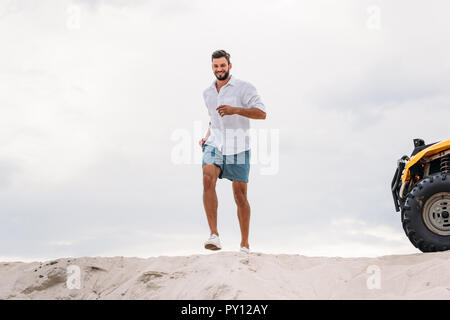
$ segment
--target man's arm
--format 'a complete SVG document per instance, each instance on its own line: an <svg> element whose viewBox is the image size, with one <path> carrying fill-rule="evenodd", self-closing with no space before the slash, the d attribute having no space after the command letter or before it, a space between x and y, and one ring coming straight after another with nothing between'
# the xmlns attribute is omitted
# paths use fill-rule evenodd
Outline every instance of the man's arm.
<svg viewBox="0 0 450 320"><path fill-rule="evenodd" d="M237 114L251 119L262 119L262 120L266 119L266 109L255 87L249 83L247 83L243 88L241 95L241 100L243 104L242 106L236 107L232 110L233 114Z"/></svg>
<svg viewBox="0 0 450 320"><path fill-rule="evenodd" d="M205 139L207 140L210 135L211 122L209 122L209 125L208 130L206 134Z"/></svg>
<svg viewBox="0 0 450 320"><path fill-rule="evenodd" d="M265 112L260 109L255 107L251 108L247 108L235 107L235 114L241 115L242 116L247 117L251 119L260 119L264 120L266 117L266 112Z"/></svg>
<svg viewBox="0 0 450 320"><path fill-rule="evenodd" d="M236 114L253 119L265 119L266 117L266 112L256 107L250 108L235 107L227 105L222 105L217 108L217 110L221 116Z"/></svg>
<svg viewBox="0 0 450 320"><path fill-rule="evenodd" d="M208 130L205 137L203 138L199 141L199 145L202 147L203 145L208 139L210 135L210 130L211 122L209 122L209 125Z"/></svg>
<svg viewBox="0 0 450 320"><path fill-rule="evenodd" d="M253 119L266 119L266 109L255 87L251 84L247 83L242 94L242 101L244 107L235 107L227 105L222 105L217 108L216 109L221 117L228 115L236 114Z"/></svg>

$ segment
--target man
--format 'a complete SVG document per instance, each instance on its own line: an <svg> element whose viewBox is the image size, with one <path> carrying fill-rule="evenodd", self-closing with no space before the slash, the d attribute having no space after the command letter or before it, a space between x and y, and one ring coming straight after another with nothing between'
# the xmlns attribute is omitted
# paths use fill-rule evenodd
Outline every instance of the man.
<svg viewBox="0 0 450 320"><path fill-rule="evenodd" d="M210 237L205 243L205 248L218 251L221 247L217 225L217 214L218 202L215 188L217 179L227 178L232 181L233 194L237 207L237 212L241 233L240 252L249 253L249 241L250 206L247 199L247 187L250 164L249 119L266 119L265 107L254 86L247 82L237 79L229 73L233 66L230 60L230 54L223 50L217 50L212 55L212 70L217 79L202 93L210 116L209 128L205 137L198 141L203 151L202 169L203 173L203 201L210 230Z"/></svg>

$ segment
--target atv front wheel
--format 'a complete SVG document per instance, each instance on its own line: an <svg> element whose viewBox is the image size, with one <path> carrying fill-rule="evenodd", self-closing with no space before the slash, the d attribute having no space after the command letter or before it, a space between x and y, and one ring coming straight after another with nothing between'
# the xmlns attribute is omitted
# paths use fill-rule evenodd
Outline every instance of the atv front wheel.
<svg viewBox="0 0 450 320"><path fill-rule="evenodd" d="M429 176L420 181L416 185L407 196L406 201L402 209L402 223L406 234L413 245L423 252L427 252L444 251L450 249L450 175L443 173L438 173Z"/></svg>

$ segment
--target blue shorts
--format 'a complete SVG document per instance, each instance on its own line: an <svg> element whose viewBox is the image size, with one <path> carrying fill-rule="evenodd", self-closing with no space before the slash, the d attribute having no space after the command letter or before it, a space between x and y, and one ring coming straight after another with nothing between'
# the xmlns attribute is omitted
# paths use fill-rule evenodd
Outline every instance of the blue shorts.
<svg viewBox="0 0 450 320"><path fill-rule="evenodd" d="M224 155L216 148L210 145L204 144L202 148L203 152L202 167L206 164L213 164L217 166L222 170L219 175L219 179L226 178L232 181L237 181L248 182L249 173L250 169L250 150L244 151L240 153L232 155Z"/></svg>

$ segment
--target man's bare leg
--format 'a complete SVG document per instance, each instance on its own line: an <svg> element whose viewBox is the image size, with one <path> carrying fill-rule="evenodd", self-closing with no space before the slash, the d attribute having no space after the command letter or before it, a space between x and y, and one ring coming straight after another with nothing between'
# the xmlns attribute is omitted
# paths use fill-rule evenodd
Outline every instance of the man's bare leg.
<svg viewBox="0 0 450 320"><path fill-rule="evenodd" d="M203 201L206 214L208 222L210 229L211 235L214 234L219 235L217 228L217 216L218 202L217 195L215 190L216 182L221 170L220 168L213 164L205 164L202 169L203 169Z"/></svg>
<svg viewBox="0 0 450 320"><path fill-rule="evenodd" d="M237 207L237 213L240 225L241 233L241 242L240 246L249 248L248 238L249 238L250 211L250 206L247 199L247 183L239 181L232 181L233 192L234 196Z"/></svg>

